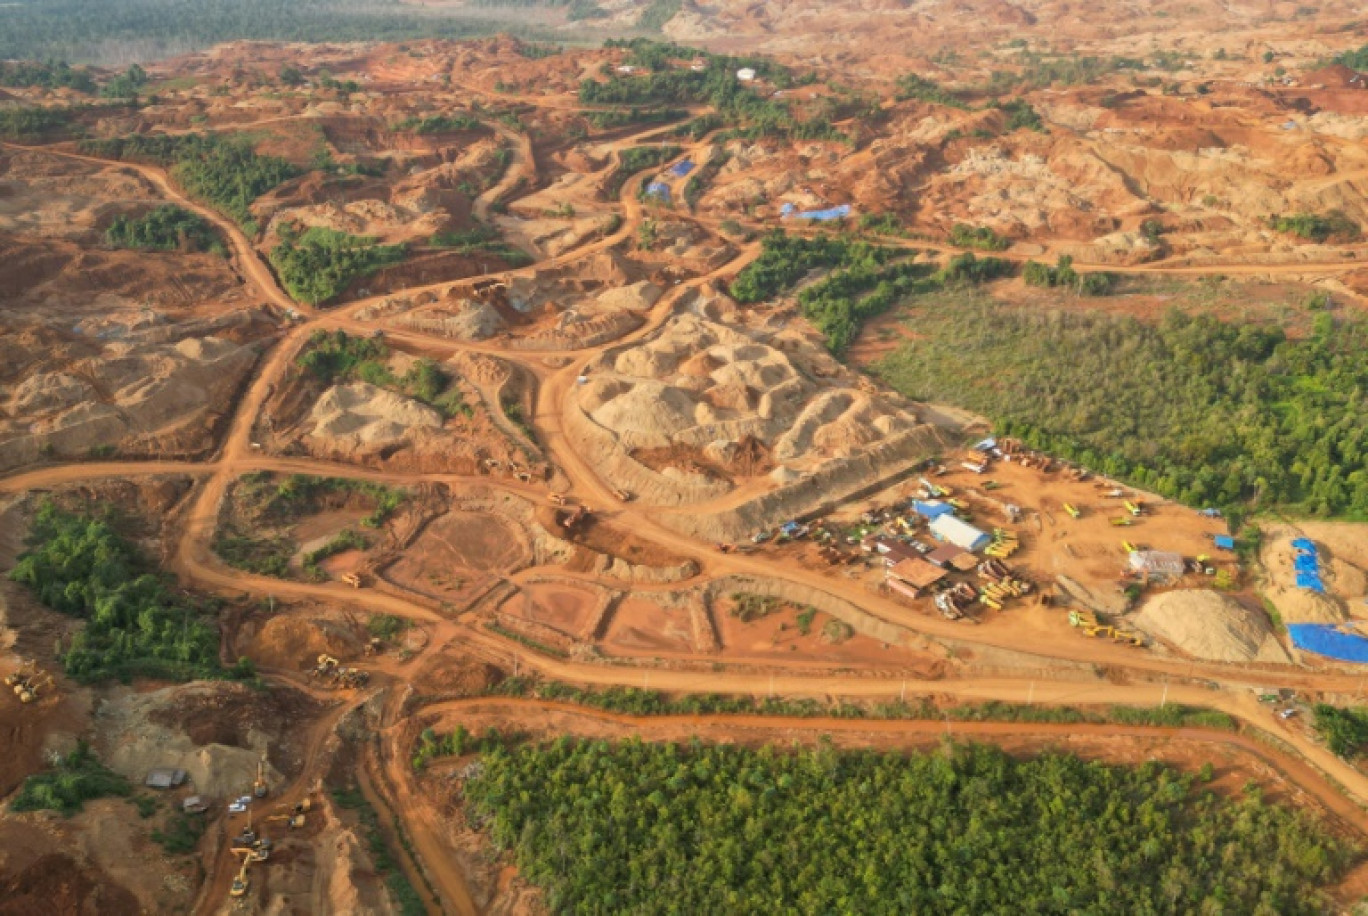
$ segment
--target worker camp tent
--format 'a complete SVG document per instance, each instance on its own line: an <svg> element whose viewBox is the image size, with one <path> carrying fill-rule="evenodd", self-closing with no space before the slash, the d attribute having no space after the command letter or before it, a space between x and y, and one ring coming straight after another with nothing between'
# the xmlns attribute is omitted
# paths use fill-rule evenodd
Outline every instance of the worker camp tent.
<svg viewBox="0 0 1368 916"><path fill-rule="evenodd" d="M1176 553L1151 550L1139 550L1129 553L1129 567L1132 571L1154 578L1177 578L1182 576L1186 570L1186 565L1182 556Z"/></svg>
<svg viewBox="0 0 1368 916"><path fill-rule="evenodd" d="M992 541L988 534L972 526L951 514L944 514L932 519L929 526L931 533L938 539L954 545L966 551L977 551L987 546Z"/></svg>

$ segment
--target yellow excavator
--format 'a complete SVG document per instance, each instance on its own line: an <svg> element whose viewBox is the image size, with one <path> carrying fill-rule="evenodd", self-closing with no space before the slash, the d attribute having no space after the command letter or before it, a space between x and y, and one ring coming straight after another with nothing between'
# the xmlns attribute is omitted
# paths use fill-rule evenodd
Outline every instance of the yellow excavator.
<svg viewBox="0 0 1368 916"><path fill-rule="evenodd" d="M264 758L258 761L256 777L253 788L254 797L260 798L265 797L268 793L268 787L266 782L264 768L265 762Z"/></svg>
<svg viewBox="0 0 1368 916"><path fill-rule="evenodd" d="M237 898L244 896L250 885L248 870L254 857L252 849L234 849L232 853L242 855L242 862L239 872L235 877L230 888L230 897Z"/></svg>

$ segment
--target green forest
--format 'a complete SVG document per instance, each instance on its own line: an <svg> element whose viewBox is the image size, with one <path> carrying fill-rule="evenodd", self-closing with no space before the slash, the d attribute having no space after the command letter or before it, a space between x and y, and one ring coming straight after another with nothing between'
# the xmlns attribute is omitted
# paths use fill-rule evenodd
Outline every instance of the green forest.
<svg viewBox="0 0 1368 916"><path fill-rule="evenodd" d="M1357 855L1305 814L1264 803L1256 786L1234 799L1205 790L1201 780L1152 761L1136 767L1113 766L1054 753L1018 760L989 745L945 745L940 751L914 754L866 751L756 749L727 745L560 740L504 747L481 739L483 772L465 785L468 808L499 847L511 850L524 876L547 889L549 908L556 913L1253 913L1285 916L1326 912L1318 889L1334 881Z"/></svg>
<svg viewBox="0 0 1368 916"><path fill-rule="evenodd" d="M295 300L313 305L325 303L341 294L355 280L403 260L405 253L404 245L380 246L374 237L353 236L340 231L322 227L310 227L301 232L283 224L277 231L281 240L270 252L268 257L286 290Z"/></svg>
<svg viewBox="0 0 1368 916"><path fill-rule="evenodd" d="M790 290L812 271L828 269L831 274L801 290L797 295L802 315L820 331L830 352L841 355L857 337L865 320L878 315L908 295L924 294L951 286L974 284L1012 273L1013 264L998 258L979 258L970 252L954 256L939 270L932 263L890 262L894 257L910 258L915 252L878 246L844 236L830 237L820 233L812 238L790 236L778 229L763 238L761 255L742 270L730 286L730 294L741 304L757 303Z"/></svg>
<svg viewBox="0 0 1368 916"><path fill-rule="evenodd" d="M93 94L98 90L94 76L88 68L71 66L65 61L49 59L45 61L0 61L0 86L20 88L68 88L88 94Z"/></svg>
<svg viewBox="0 0 1368 916"><path fill-rule="evenodd" d="M846 136L832 127L831 121L846 113L837 99L824 104L835 106L802 121L794 115L786 101L766 98L735 78L739 68L753 68L757 74L782 90L802 81L768 58L711 55L694 48L640 38L629 41L606 41L607 46L628 49L627 63L650 72L622 77L610 72L604 80L584 79L579 88L579 100L586 105L647 106L706 104L717 110L715 125L733 127L737 134L749 137L772 136L811 140L820 139L845 140ZM701 71L675 66L677 62L705 61Z"/></svg>
<svg viewBox="0 0 1368 916"><path fill-rule="evenodd" d="M873 368L880 376L909 397L956 404L992 418L1001 434L1018 436L1036 448L1194 506L1216 505L1234 510L1277 507L1314 515L1368 518L1368 428L1363 424L1368 388L1368 323L1358 319L1336 322L1328 312L1318 312L1310 336L1290 340L1278 326L1230 322L1172 311L1154 325L1105 315L1007 310L971 292L953 299L927 296L914 300L908 319L919 335Z"/></svg>
<svg viewBox="0 0 1368 916"><path fill-rule="evenodd" d="M288 4L266 0L62 0L31 0L10 5L4 12L4 28L0 30L0 59L42 59L53 55L71 60L127 59L130 51L148 57L164 56L236 39L302 41L389 41L428 37L455 39L503 33L533 38L546 37L513 8L526 3L510 0L483 5L510 8L505 16L485 14L465 18L458 13L429 13L386 0L294 0Z"/></svg>
<svg viewBox="0 0 1368 916"><path fill-rule="evenodd" d="M117 160L146 162L168 167L171 175L190 195L212 206L238 223L248 235L255 235L258 229L249 207L259 196L301 173L300 169L281 158L256 154L247 138L209 134L132 136L107 140L90 140L82 143L80 149L84 154Z"/></svg>
<svg viewBox="0 0 1368 916"><path fill-rule="evenodd" d="M170 589L108 518L67 512L49 500L40 506L31 524L27 550L9 573L11 579L28 587L44 605L87 622L60 654L67 675L88 682L139 675L178 681L220 676L218 628L189 600ZM251 665L243 665L232 674L250 677Z"/></svg>
<svg viewBox="0 0 1368 916"><path fill-rule="evenodd" d="M106 242L114 247L147 250L180 251L216 251L222 253L223 249L210 224L198 215L172 204L157 207L141 217L131 218L121 215L117 216L105 233Z"/></svg>

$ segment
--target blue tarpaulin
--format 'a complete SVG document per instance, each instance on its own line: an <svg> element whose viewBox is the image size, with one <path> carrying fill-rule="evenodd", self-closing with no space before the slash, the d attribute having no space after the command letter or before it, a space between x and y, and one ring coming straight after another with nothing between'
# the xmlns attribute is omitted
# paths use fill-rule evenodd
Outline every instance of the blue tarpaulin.
<svg viewBox="0 0 1368 916"><path fill-rule="evenodd" d="M689 174L695 168L695 164L690 160L686 159L673 166L669 171L677 177L683 177Z"/></svg>
<svg viewBox="0 0 1368 916"><path fill-rule="evenodd" d="M791 204L786 204L780 211L785 218L792 218L817 221L827 221L847 218L852 211L849 203L822 210L795 212Z"/></svg>
<svg viewBox="0 0 1368 916"><path fill-rule="evenodd" d="M1368 662L1368 639L1356 633L1343 631L1335 625L1323 624L1290 624L1287 628L1293 644L1298 648L1338 660L1357 662Z"/></svg>
<svg viewBox="0 0 1368 916"><path fill-rule="evenodd" d="M653 181L648 186L646 191L647 195L652 196L668 201L670 200L670 189L668 185L658 181Z"/></svg>
<svg viewBox="0 0 1368 916"><path fill-rule="evenodd" d="M920 501L913 501L913 508L916 513L928 519L932 519L953 512L953 507L945 503L933 501L928 502Z"/></svg>
<svg viewBox="0 0 1368 916"><path fill-rule="evenodd" d="M1235 549L1235 541L1233 537L1229 536L1215 536L1214 543L1216 547L1223 550L1232 551Z"/></svg>
<svg viewBox="0 0 1368 916"><path fill-rule="evenodd" d="M1324 588L1318 574L1314 572L1299 572L1296 573L1296 585L1301 588L1307 589L1318 592L1323 592Z"/></svg>
<svg viewBox="0 0 1368 916"><path fill-rule="evenodd" d="M1294 568L1298 571L1317 572L1319 568L1317 557L1310 555L1298 555L1294 561Z"/></svg>
<svg viewBox="0 0 1368 916"><path fill-rule="evenodd" d="M1315 543L1309 539L1305 538L1299 538L1291 541L1291 546L1299 551L1315 554L1317 549Z"/></svg>

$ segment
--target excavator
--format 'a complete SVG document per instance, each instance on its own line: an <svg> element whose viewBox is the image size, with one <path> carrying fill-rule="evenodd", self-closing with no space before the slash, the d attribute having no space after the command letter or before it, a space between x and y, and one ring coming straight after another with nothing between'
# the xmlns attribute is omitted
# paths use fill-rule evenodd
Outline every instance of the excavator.
<svg viewBox="0 0 1368 916"><path fill-rule="evenodd" d="M285 821L290 828L299 828L304 826L306 822L306 813L312 809L312 799L306 798L292 806L277 806L276 813L266 818L267 821Z"/></svg>
<svg viewBox="0 0 1368 916"><path fill-rule="evenodd" d="M229 892L231 897L238 898L244 896L250 885L248 872L251 861L253 861L252 850L248 849L234 849L232 853L242 855L242 863L239 871L233 881Z"/></svg>
<svg viewBox="0 0 1368 916"><path fill-rule="evenodd" d="M269 790L265 777L265 760L258 760L256 777L253 787L253 793L255 797L262 798L266 796Z"/></svg>

